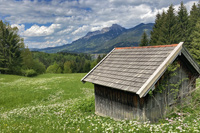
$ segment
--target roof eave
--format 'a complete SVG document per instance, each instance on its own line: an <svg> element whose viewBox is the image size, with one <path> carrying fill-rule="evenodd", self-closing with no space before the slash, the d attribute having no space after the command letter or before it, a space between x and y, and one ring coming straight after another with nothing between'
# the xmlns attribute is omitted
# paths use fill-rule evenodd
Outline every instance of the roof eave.
<svg viewBox="0 0 200 133"><path fill-rule="evenodd" d="M159 78L164 72L167 68L170 63L172 63L177 56L181 51L183 43L184 42L180 42L169 55L157 69L149 78L143 85L136 93L137 94L141 97L140 98L145 96L145 94L147 94L149 90L149 88L153 87L152 86Z"/></svg>

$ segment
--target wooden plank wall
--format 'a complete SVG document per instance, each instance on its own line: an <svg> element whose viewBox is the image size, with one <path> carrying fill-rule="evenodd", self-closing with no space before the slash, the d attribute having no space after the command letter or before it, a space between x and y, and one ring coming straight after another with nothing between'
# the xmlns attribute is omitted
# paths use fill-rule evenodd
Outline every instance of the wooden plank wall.
<svg viewBox="0 0 200 133"><path fill-rule="evenodd" d="M136 94L119 90L106 87L98 85L95 85L95 113L104 116L108 116L117 119L139 119L143 120L144 116L144 98L138 98L140 97Z"/></svg>

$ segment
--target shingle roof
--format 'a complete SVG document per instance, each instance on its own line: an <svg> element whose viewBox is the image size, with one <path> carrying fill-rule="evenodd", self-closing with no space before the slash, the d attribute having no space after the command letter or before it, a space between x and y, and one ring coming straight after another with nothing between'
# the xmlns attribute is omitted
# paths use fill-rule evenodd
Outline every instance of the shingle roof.
<svg viewBox="0 0 200 133"><path fill-rule="evenodd" d="M136 93L142 98L157 79L161 76L166 69L169 64L176 58L180 52L182 47L182 43L178 44L168 45L157 46L135 47L115 48L95 67L81 80L84 82L89 82L105 86L122 90L131 92Z"/></svg>

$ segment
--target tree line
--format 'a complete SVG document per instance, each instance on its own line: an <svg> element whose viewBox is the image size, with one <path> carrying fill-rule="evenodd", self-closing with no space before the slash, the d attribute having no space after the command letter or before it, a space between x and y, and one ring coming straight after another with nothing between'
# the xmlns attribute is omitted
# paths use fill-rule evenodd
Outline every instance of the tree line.
<svg viewBox="0 0 200 133"><path fill-rule="evenodd" d="M97 58L98 59L94 59L88 54L80 54L66 53L62 52L54 54L50 54L41 52L33 52L33 57L43 63L47 69L46 70L47 73L83 73L88 72L102 59L105 55L100 56L99 54Z"/></svg>
<svg viewBox="0 0 200 133"><path fill-rule="evenodd" d="M197 62L200 64L200 0L198 4L194 3L189 14L185 6L182 1L177 12L175 10L174 6L170 5L167 11L163 11L162 13L158 13L156 16L155 23L152 30L150 34L150 38L149 39L148 35L144 32L141 39L140 46L146 46L161 45L172 44L176 44L180 42L184 42L184 46L188 49Z"/></svg>
<svg viewBox="0 0 200 133"><path fill-rule="evenodd" d="M26 47L25 47L23 38L22 38L18 35L18 31L17 27L12 27L6 22L2 22L4 21L0 20L0 73L5 74L12 74L28 76L35 76L46 72L49 73L78 73L87 72L99 62L103 57L99 56L95 60L91 58L91 55L85 54L76 54L64 53L50 54L39 52L32 52Z"/></svg>

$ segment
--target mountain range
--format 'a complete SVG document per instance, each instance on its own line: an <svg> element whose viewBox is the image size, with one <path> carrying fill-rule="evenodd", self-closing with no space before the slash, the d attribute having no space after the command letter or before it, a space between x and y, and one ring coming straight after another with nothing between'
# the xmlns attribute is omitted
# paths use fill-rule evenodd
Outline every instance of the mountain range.
<svg viewBox="0 0 200 133"><path fill-rule="evenodd" d="M107 53L113 49L115 47L122 47L137 46L140 42L141 37L144 31L146 32L149 37L150 33L154 24L150 23L146 24L142 23L132 28L128 29L127 29L117 24L114 24L110 27L103 28L102 30L98 30L93 32L89 32L83 37L75 41L74 41L70 44L66 44L61 46L44 48L45 49L30 49L33 51L39 51L49 53L65 52L78 53Z"/></svg>

